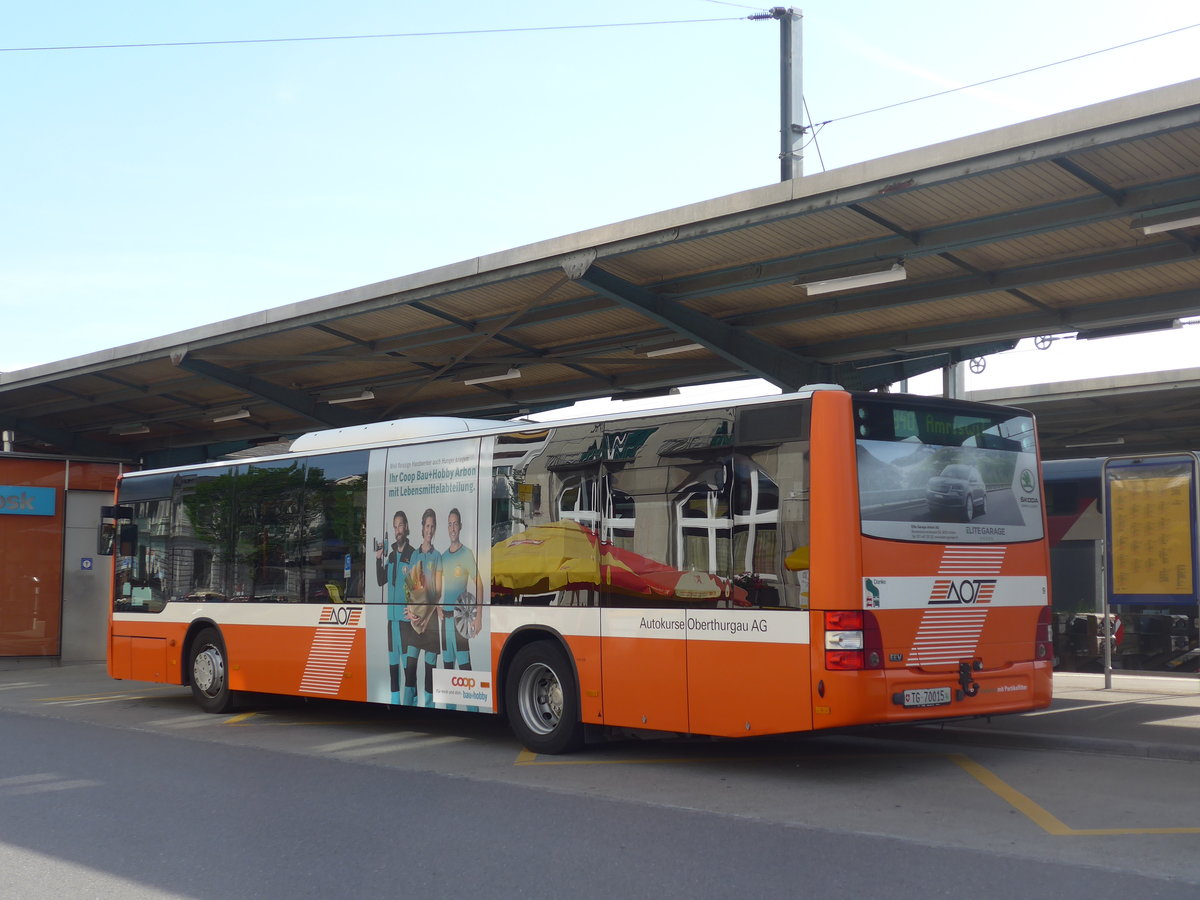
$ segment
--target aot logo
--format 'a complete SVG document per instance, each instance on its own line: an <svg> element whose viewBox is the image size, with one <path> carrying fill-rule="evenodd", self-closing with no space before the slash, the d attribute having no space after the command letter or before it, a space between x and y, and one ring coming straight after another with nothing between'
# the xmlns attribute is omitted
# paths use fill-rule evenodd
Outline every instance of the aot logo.
<svg viewBox="0 0 1200 900"><path fill-rule="evenodd" d="M335 606L337 607L323 607L319 624L324 625L339 625L358 626L362 613L361 608L357 607Z"/></svg>
<svg viewBox="0 0 1200 900"><path fill-rule="evenodd" d="M930 605L988 604L994 595L997 579L967 579L956 581L949 579L939 579L934 582L929 601Z"/></svg>
<svg viewBox="0 0 1200 900"><path fill-rule="evenodd" d="M450 684L455 687L474 688L477 682L474 678L456 676L451 678Z"/></svg>

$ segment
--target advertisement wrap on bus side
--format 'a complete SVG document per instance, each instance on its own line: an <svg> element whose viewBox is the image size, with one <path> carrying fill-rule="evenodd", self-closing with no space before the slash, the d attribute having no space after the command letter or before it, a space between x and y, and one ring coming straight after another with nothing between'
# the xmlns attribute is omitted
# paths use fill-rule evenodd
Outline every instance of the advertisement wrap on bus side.
<svg viewBox="0 0 1200 900"><path fill-rule="evenodd" d="M371 482L368 505L370 552L374 558L374 595L368 603L367 699L384 703L491 711L494 707L487 611L490 576L490 497L480 497L481 471L490 471L491 441L470 438L440 443L372 451L372 473L380 473L382 483Z"/></svg>

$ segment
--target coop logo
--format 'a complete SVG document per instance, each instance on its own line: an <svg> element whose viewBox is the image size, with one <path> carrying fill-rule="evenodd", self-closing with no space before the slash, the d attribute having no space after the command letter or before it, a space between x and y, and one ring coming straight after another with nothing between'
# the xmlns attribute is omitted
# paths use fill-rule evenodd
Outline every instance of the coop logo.
<svg viewBox="0 0 1200 900"><path fill-rule="evenodd" d="M997 579L967 579L956 581L949 579L939 579L934 582L928 605L955 605L988 604L994 595Z"/></svg>
<svg viewBox="0 0 1200 900"><path fill-rule="evenodd" d="M461 687L469 689L474 688L478 682L473 678L457 676L451 678L450 682L452 687Z"/></svg>
<svg viewBox="0 0 1200 900"><path fill-rule="evenodd" d="M322 609L319 625L344 625L354 627L358 626L362 615L361 607L330 606Z"/></svg>

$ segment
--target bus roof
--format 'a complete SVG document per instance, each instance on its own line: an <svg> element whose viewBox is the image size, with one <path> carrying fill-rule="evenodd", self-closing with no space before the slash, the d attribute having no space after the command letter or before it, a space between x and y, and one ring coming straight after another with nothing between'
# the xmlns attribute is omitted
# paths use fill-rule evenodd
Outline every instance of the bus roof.
<svg viewBox="0 0 1200 900"><path fill-rule="evenodd" d="M554 428L645 418L667 414L684 414L793 401L810 397L817 391L845 391L842 386L831 384L806 385L796 392L737 399L726 399L684 405L637 410L627 410L541 422L520 419L504 421L447 417L415 417L305 433L293 441L286 452L253 458L254 463L285 460L297 455L357 449L368 449L464 437L470 435L490 435L536 432ZM192 470L213 467L223 467L248 461L227 459L197 464L176 466L153 470L159 472ZM949 400L939 397L916 395L885 395L893 397L911 396L915 402L940 404L950 403L971 406L991 405L965 400ZM140 472L127 472L123 477L136 477Z"/></svg>

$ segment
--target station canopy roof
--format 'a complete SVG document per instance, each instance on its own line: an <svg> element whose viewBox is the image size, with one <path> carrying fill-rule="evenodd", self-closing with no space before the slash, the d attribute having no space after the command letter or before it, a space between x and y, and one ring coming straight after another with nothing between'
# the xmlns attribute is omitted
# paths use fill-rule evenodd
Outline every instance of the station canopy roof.
<svg viewBox="0 0 1200 900"><path fill-rule="evenodd" d="M1200 450L1200 368L1195 368L970 392L966 399L1023 407L1036 415L1042 456L1048 459L1140 455L1163 452Z"/></svg>
<svg viewBox="0 0 1200 900"><path fill-rule="evenodd" d="M1006 349L1025 336L1158 328L1200 311L1200 94L1198 80L619 223L134 344L0 375L0 427L15 432L17 450L183 462L320 429L418 415L506 418L591 397L652 395L685 385L761 376L786 390L817 382L868 390L955 362ZM840 281L822 293L812 283L865 275L858 285ZM874 283L881 272L902 280Z"/></svg>

